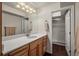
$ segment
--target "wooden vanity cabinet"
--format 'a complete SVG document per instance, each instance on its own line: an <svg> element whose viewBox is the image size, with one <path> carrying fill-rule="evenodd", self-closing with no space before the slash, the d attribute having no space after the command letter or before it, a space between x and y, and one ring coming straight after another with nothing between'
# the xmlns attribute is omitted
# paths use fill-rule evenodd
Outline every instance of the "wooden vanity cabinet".
<svg viewBox="0 0 79 59"><path fill-rule="evenodd" d="M10 56L28 56L29 54L29 45L25 45L17 49L10 52L9 55Z"/></svg>

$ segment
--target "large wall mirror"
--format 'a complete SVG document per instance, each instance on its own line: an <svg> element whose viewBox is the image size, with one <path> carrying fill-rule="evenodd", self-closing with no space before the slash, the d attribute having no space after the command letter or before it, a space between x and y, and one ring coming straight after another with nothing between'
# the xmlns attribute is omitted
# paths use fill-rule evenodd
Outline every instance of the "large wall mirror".
<svg viewBox="0 0 79 59"><path fill-rule="evenodd" d="M28 18L25 18L21 16L13 14L6 12L3 11L2 14L2 36L8 36L20 34L27 33L28 23Z"/></svg>

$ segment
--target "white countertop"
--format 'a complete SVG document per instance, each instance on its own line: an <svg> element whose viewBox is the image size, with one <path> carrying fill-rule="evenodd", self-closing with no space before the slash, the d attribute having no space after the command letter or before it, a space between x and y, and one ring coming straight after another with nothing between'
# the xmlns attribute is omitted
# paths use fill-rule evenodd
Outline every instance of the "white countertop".
<svg viewBox="0 0 79 59"><path fill-rule="evenodd" d="M3 41L2 40L3 48L3 52L2 50L3 54L5 54L11 51L20 47L33 41L36 40L41 37L47 35L46 33L36 33L31 35L32 36L36 36L38 37L30 38L29 38L26 36L21 37L9 40Z"/></svg>

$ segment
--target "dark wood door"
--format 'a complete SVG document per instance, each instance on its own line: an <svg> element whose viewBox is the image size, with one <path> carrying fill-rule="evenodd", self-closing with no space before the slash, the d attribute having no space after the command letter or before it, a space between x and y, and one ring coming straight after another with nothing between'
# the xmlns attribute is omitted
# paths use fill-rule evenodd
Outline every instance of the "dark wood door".
<svg viewBox="0 0 79 59"><path fill-rule="evenodd" d="M2 3L0 1L0 56L2 52Z"/></svg>

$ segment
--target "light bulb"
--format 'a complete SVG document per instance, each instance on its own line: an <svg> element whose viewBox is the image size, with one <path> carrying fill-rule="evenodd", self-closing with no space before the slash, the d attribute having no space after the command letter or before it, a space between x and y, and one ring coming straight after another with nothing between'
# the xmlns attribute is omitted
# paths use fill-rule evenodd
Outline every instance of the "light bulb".
<svg viewBox="0 0 79 59"><path fill-rule="evenodd" d="M20 8L20 5L16 5L17 8Z"/></svg>
<svg viewBox="0 0 79 59"><path fill-rule="evenodd" d="M30 7L26 5L25 8L26 8Z"/></svg>
<svg viewBox="0 0 79 59"><path fill-rule="evenodd" d="M26 10L24 9L26 8L22 7L23 10Z"/></svg>
<svg viewBox="0 0 79 59"><path fill-rule="evenodd" d="M29 10L26 10L26 12L29 12Z"/></svg>
<svg viewBox="0 0 79 59"><path fill-rule="evenodd" d="M31 7L30 10L33 10Z"/></svg>

